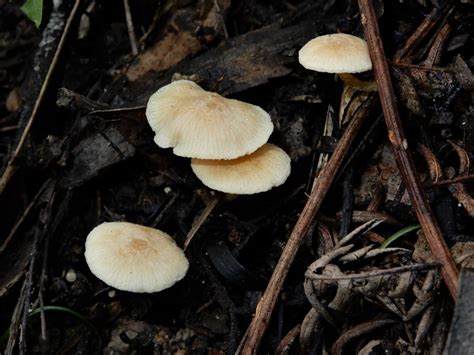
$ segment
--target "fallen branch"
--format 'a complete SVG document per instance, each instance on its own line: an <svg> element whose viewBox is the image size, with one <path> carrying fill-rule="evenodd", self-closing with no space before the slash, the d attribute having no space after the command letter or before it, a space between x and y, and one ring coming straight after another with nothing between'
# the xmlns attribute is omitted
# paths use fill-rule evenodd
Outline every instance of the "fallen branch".
<svg viewBox="0 0 474 355"><path fill-rule="evenodd" d="M247 355L256 353L261 340L270 320L271 315L280 293L290 267L302 242L306 236L315 217L342 163L347 154L353 140L357 134L374 101L374 97L371 95L364 105L356 112L337 145L331 157L326 165L315 180L315 184L304 208L300 215L275 268L264 294L258 303L254 317L248 329L246 338L242 347L241 354Z"/></svg>
<svg viewBox="0 0 474 355"><path fill-rule="evenodd" d="M393 148L399 170L403 178L420 224L435 258L441 265L441 274L453 298L456 299L458 283L458 271L451 254L445 242L440 229L434 217L427 199L421 182L408 149L408 143L401 122L395 100L396 100L389 72L388 64L384 52L375 12L371 0L358 0L361 18L373 65L381 104L388 131L388 136Z"/></svg>

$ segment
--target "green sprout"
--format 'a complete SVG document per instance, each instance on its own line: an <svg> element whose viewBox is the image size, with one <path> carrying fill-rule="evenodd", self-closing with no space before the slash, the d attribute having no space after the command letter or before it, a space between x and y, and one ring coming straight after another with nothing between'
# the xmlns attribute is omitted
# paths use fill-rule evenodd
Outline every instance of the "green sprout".
<svg viewBox="0 0 474 355"><path fill-rule="evenodd" d="M415 224L406 227L398 231L389 237L384 241L380 247L380 249L384 249L388 247L388 246L399 238L410 232L420 228L420 224Z"/></svg>
<svg viewBox="0 0 474 355"><path fill-rule="evenodd" d="M21 9L30 20L34 22L35 25L38 29L41 24L42 20L43 8L43 0L26 0Z"/></svg>

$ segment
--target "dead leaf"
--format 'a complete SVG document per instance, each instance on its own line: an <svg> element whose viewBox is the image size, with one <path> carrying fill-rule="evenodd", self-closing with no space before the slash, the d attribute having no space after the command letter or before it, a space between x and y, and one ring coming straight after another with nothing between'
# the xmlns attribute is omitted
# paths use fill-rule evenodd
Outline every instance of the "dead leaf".
<svg viewBox="0 0 474 355"><path fill-rule="evenodd" d="M452 254L455 261L459 266L466 268L474 268L474 242L456 242L451 249Z"/></svg>
<svg viewBox="0 0 474 355"><path fill-rule="evenodd" d="M177 31L170 27L163 39L157 42L150 48L139 55L129 68L126 74L127 77L131 82L139 79L151 71L161 71L169 68L185 58L194 55L201 49L201 42L189 32L181 31Z"/></svg>
<svg viewBox="0 0 474 355"><path fill-rule="evenodd" d="M469 173L470 163L469 155L464 148L456 144L453 141L449 140L448 141L452 146L455 150L458 156L460 164L459 165L459 169L458 174L460 175L464 175Z"/></svg>
<svg viewBox="0 0 474 355"><path fill-rule="evenodd" d="M400 69L394 67L393 71L396 83L398 87L398 91L399 95L401 101L409 111L418 116L425 117L425 111L418 95L417 90L410 76Z"/></svg>
<svg viewBox="0 0 474 355"><path fill-rule="evenodd" d="M457 200L464 208L469 215L474 218L474 200L467 190L465 186L461 183L457 183L449 186L449 189L452 194Z"/></svg>
<svg viewBox="0 0 474 355"><path fill-rule="evenodd" d="M15 89L11 90L7 97L5 104L7 111L12 112L17 112L20 110L22 103L22 99L19 93L18 88L13 88Z"/></svg>
<svg viewBox="0 0 474 355"><path fill-rule="evenodd" d="M443 175L442 169L440 164L434 153L428 148L424 145L423 144L419 144L419 149L426 162L428 166L429 172L430 177L433 182L437 182Z"/></svg>

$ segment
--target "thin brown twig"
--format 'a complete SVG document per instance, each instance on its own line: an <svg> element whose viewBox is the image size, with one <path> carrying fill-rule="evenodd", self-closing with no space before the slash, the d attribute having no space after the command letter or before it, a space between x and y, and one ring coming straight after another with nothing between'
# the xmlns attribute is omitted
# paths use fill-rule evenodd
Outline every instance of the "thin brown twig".
<svg viewBox="0 0 474 355"><path fill-rule="evenodd" d="M33 208L36 204L42 195L48 188L53 180L49 179L45 181L24 211L21 216L10 231L8 235L0 246L0 254L3 253L18 230L29 215Z"/></svg>
<svg viewBox="0 0 474 355"><path fill-rule="evenodd" d="M123 0L125 13L126 22L128 33L131 49L132 55L135 56L139 53L138 52L137 41L134 29L133 21L128 0Z"/></svg>
<svg viewBox="0 0 474 355"><path fill-rule="evenodd" d="M344 159L347 154L353 140L358 132L372 105L374 97L371 95L365 104L356 112L337 145L331 157L328 162L318 175L317 182L312 190L308 200L296 223L271 277L264 294L258 303L254 317L248 329L246 338L242 347L241 354L249 355L257 352L261 340L270 320L271 315L291 265L302 242L306 236L309 229Z"/></svg>
<svg viewBox="0 0 474 355"><path fill-rule="evenodd" d="M57 48L46 75L35 103L31 114L15 148L0 179L0 195L2 194L6 186L16 171L15 163L24 146L40 107L42 103L47 89L58 62L68 35L79 9L82 0L76 0L67 20Z"/></svg>
<svg viewBox="0 0 474 355"><path fill-rule="evenodd" d="M452 7L448 5L446 5L440 8L435 7L431 12L422 22L413 33L401 47L397 51L394 57L393 61L396 63L402 62L402 60L410 56L412 52L416 49L418 45L429 33L437 24L439 19L445 16L449 12L451 11Z"/></svg>
<svg viewBox="0 0 474 355"><path fill-rule="evenodd" d="M439 72L450 73L453 71L449 68L439 67L434 66L430 66L414 64L405 63L393 62L393 61L389 63L391 64L389 65L402 68L406 68L416 70L432 72Z"/></svg>
<svg viewBox="0 0 474 355"><path fill-rule="evenodd" d="M183 249L186 250L194 237L199 230L205 222L220 200L220 196L222 195L217 195L209 202L208 203L205 208L201 213L197 220L193 223L192 227L188 233L185 240L184 244Z"/></svg>
<svg viewBox="0 0 474 355"><path fill-rule="evenodd" d="M440 229L434 217L430 206L427 200L420 178L416 171L414 163L408 150L408 144L397 109L395 96L387 62L384 52L381 37L373 4L371 0L358 0L361 18L373 65L381 104L388 131L389 139L392 145L397 164L404 181L420 224L432 251L433 255L442 266L441 273L448 288L453 298L456 299L458 284L458 271L451 254L444 240Z"/></svg>
<svg viewBox="0 0 474 355"><path fill-rule="evenodd" d="M299 336L301 328L301 324L298 324L288 332L285 336L280 342L275 351L275 355L281 355L288 354L291 346L298 336Z"/></svg>
<svg viewBox="0 0 474 355"><path fill-rule="evenodd" d="M12 126L8 126L2 127L0 129L0 133L3 133L13 131L17 129L18 129L19 126L17 125L10 125Z"/></svg>
<svg viewBox="0 0 474 355"><path fill-rule="evenodd" d="M426 185L427 190L428 189L432 189L449 185L461 182L465 182L474 180L474 175L470 174L472 175L468 175L460 176L450 179L439 180L435 182L431 182L431 184Z"/></svg>

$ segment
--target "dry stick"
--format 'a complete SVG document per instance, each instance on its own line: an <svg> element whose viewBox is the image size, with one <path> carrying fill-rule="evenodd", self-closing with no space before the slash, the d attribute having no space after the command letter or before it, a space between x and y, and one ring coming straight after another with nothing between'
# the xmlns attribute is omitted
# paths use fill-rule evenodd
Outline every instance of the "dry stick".
<svg viewBox="0 0 474 355"><path fill-rule="evenodd" d="M183 249L186 250L196 234L205 222L220 200L220 195L216 196L214 196L212 200L209 202L198 218L193 224L191 229L188 233L185 240L184 244Z"/></svg>
<svg viewBox="0 0 474 355"><path fill-rule="evenodd" d="M381 104L388 130L388 136L393 148L398 167L404 181L420 224L434 256L441 265L441 273L452 296L455 300L457 294L458 280L458 271L456 266L429 205L421 182L408 149L408 145L395 102L396 98L394 93L387 62L384 53L383 46L373 5L371 0L358 0L361 18L373 65Z"/></svg>
<svg viewBox="0 0 474 355"><path fill-rule="evenodd" d="M133 22L130 9L129 2L128 0L123 0L124 4L125 14L128 33L130 42L132 55L135 56L138 54L137 42L134 30Z"/></svg>
<svg viewBox="0 0 474 355"><path fill-rule="evenodd" d="M35 103L31 114L19 140L5 169L0 179L0 195L2 194L4 189L15 172L16 170L15 162L23 148L34 121L44 97L49 83L53 73L57 65L59 56L64 46L68 34L72 26L73 21L75 18L82 0L76 0L74 5L68 18L62 35L55 53L50 65L43 83Z"/></svg>
<svg viewBox="0 0 474 355"><path fill-rule="evenodd" d="M439 180L435 182L431 182L430 184L425 186L428 189L432 189L440 187L457 183L461 182L465 182L474 180L474 175L470 174L472 175L469 175L459 176L451 179Z"/></svg>
<svg viewBox="0 0 474 355"><path fill-rule="evenodd" d="M439 19L445 15L451 10L451 6L447 5L441 8L434 8L430 14L426 17L404 44L397 52L394 57L394 62L398 63L411 54L416 47L419 42L425 38L428 33L433 29L438 22Z"/></svg>
<svg viewBox="0 0 474 355"><path fill-rule="evenodd" d="M268 325L274 307L276 303L289 269L302 242L306 236L309 229L346 155L354 138L358 132L374 101L372 94L363 107L356 112L337 145L331 157L326 165L321 171L312 190L308 200L290 236L271 277L264 294L258 303L254 317L248 329L246 338L241 350L241 354L249 355L254 354L257 350L263 335Z"/></svg>

